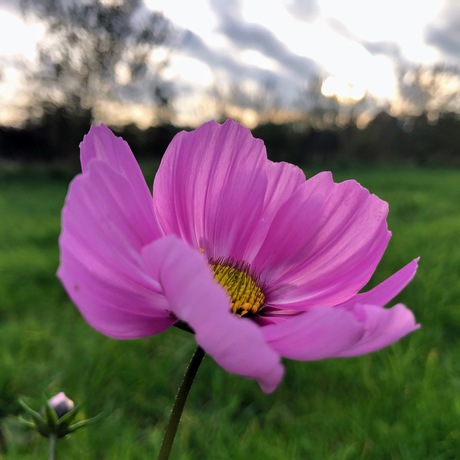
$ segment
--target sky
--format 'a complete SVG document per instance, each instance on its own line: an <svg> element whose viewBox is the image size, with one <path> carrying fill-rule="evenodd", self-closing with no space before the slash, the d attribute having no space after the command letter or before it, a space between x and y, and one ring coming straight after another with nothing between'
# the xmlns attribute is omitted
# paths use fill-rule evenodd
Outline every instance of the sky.
<svg viewBox="0 0 460 460"><path fill-rule="evenodd" d="M163 12L179 30L178 46L171 55L171 61L166 76L180 89L175 107L187 118L199 117L204 111L204 102L211 86L232 83L248 88L270 82L286 103L294 101L312 76L319 75L324 79L322 90L325 95L334 95L343 100L358 100L368 93L383 105L398 98L397 72L401 66L443 63L460 65L460 2L456 0L263 0L145 0L146 7ZM29 21L24 23L18 12L18 0L0 0L0 62L4 81L0 85L0 123L5 122L11 106L22 102L13 89L19 77L8 65L8 61L19 55L33 60L35 45L43 33L42 25Z"/></svg>

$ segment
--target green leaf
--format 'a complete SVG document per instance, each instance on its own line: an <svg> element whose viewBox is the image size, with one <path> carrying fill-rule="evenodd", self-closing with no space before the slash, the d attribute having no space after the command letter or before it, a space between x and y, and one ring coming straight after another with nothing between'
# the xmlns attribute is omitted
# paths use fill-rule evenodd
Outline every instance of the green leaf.
<svg viewBox="0 0 460 460"><path fill-rule="evenodd" d="M32 422L25 419L20 415L19 414L18 419L19 423L24 426L35 430L36 429L36 425Z"/></svg>
<svg viewBox="0 0 460 460"><path fill-rule="evenodd" d="M76 423L68 427L68 432L70 433L74 432L79 429L87 426L95 422L101 418L102 414L103 413L101 413L96 416Z"/></svg>
<svg viewBox="0 0 460 460"><path fill-rule="evenodd" d="M58 418L56 413L54 409L48 404L46 404L45 407L46 420L51 432L55 432L56 428L58 424Z"/></svg>
<svg viewBox="0 0 460 460"><path fill-rule="evenodd" d="M46 424L46 421L42 415L34 410L30 407L21 399L18 400L18 401L20 405L33 419L36 423L42 423Z"/></svg>

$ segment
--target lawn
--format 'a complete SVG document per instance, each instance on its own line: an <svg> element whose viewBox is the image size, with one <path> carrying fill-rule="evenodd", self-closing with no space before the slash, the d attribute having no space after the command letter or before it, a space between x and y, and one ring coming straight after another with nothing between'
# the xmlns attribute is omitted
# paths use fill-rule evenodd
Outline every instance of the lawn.
<svg viewBox="0 0 460 460"><path fill-rule="evenodd" d="M376 284L418 255L422 258L416 280L397 299L412 308L423 328L389 348L367 356L307 363L287 361L285 379L276 392L268 396L262 393L256 383L227 373L206 357L191 392L171 458L178 460L210 459L215 460L238 459L246 460L314 459L443 460L460 458L460 171L401 170L338 171L334 176L340 180L354 178L390 203L389 227L394 233L387 251L371 282ZM50 396L62 390L83 406L83 415L90 417L102 412L102 418L94 425L62 441L58 447L58 459L136 460L156 458L165 425L177 387L194 348L193 336L175 328L153 338L127 342L111 340L90 329L68 299L55 276L58 260L57 240L60 227L60 214L69 180L46 173L0 174L0 421L9 452L0 459L47 459L47 442L18 425L15 416L21 411L16 400L25 394L38 406L44 395Z"/></svg>

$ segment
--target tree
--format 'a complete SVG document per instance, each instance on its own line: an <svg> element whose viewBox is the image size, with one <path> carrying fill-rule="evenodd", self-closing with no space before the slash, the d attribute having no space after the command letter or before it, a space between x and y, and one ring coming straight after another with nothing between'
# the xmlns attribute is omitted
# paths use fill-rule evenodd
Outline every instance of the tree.
<svg viewBox="0 0 460 460"><path fill-rule="evenodd" d="M307 125L317 129L327 129L335 127L337 124L340 112L340 104L336 96L328 97L324 95L322 91L323 77L319 74L311 77L307 82L304 88L300 90L298 99L296 102L297 107L301 112L305 113Z"/></svg>
<svg viewBox="0 0 460 460"><path fill-rule="evenodd" d="M63 107L74 115L93 115L95 108L110 101L144 102L147 98L153 106L164 108L169 105L172 90L161 76L168 61L166 52L171 45L174 32L170 23L162 14L148 10L141 0L122 1L118 0L21 0L21 6L24 16L32 16L43 22L46 28L45 38L38 45L38 68L30 71L29 77L36 104L46 108Z"/></svg>
<svg viewBox="0 0 460 460"><path fill-rule="evenodd" d="M444 65L438 64L430 67L421 67L423 66L403 68L399 70L399 90L405 107L405 111L416 115L427 114L429 118L435 119L442 113L453 112L460 113L460 69L454 66Z"/></svg>
<svg viewBox="0 0 460 460"><path fill-rule="evenodd" d="M210 90L208 95L213 107L209 110L216 119L223 121L228 118L236 120L243 124L247 124L251 125L275 122L281 118L283 110L280 97L278 93L274 81L267 80L261 83L249 82L238 83L232 82L225 84L216 82Z"/></svg>

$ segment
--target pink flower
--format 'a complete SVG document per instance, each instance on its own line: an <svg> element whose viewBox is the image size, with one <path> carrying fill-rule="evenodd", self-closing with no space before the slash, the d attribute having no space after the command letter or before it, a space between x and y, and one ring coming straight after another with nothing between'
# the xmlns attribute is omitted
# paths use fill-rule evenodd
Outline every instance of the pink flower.
<svg viewBox="0 0 460 460"><path fill-rule="evenodd" d="M81 144L82 173L71 184L64 207L60 240L61 259L58 275L71 298L91 326L107 336L119 339L131 339L157 334L175 324L188 326L194 333L197 342L216 362L229 372L256 379L265 393L273 391L283 377L282 357L297 360L313 360L360 355L385 347L418 328L411 311L400 303L389 309L382 308L405 287L416 273L417 259L411 262L378 286L368 292L358 293L369 280L384 252L390 237L386 222L388 205L354 181L334 183L330 173L321 173L307 180L300 169L288 163L274 163L267 160L264 144L235 122L228 121L222 125L210 121L191 133L181 132L173 139L163 158L154 182L153 199L129 146L103 125L93 127Z"/></svg>

